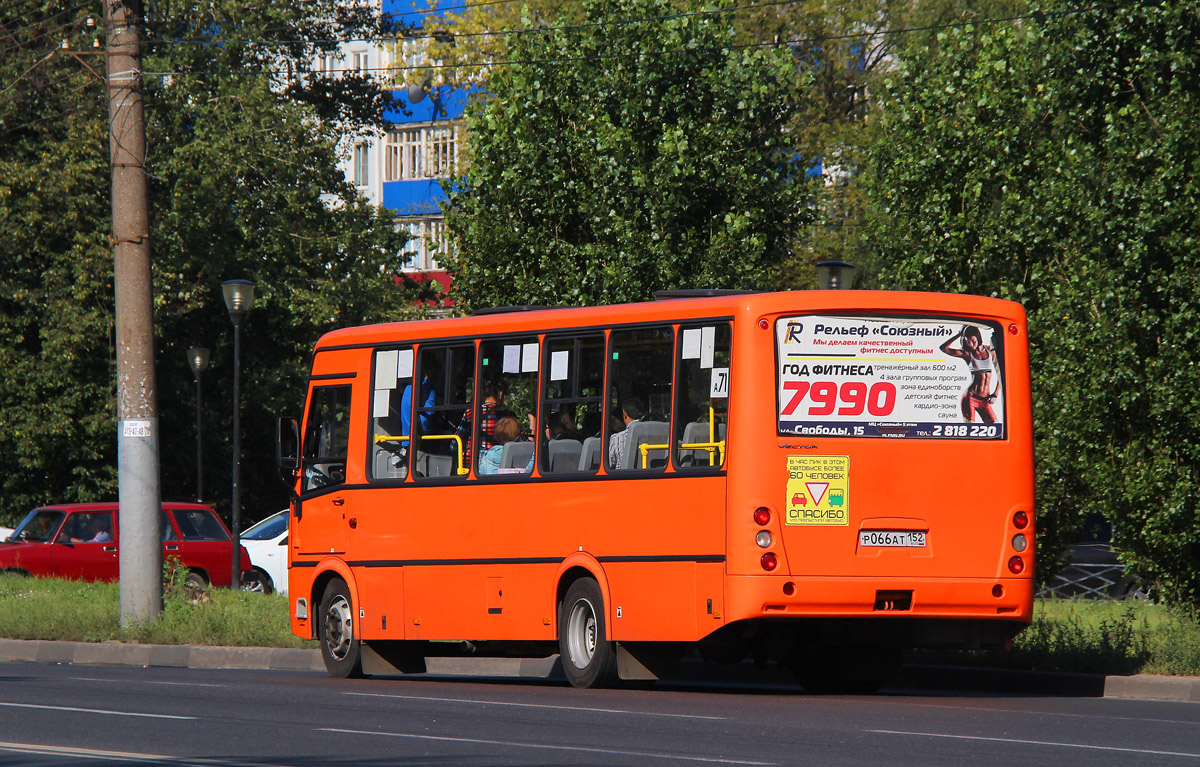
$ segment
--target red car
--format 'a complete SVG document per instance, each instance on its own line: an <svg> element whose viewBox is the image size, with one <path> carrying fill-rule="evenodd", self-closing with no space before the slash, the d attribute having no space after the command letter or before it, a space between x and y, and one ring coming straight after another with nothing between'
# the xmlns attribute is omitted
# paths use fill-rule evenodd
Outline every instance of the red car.
<svg viewBox="0 0 1200 767"><path fill-rule="evenodd" d="M92 581L116 581L119 577L119 519L117 503L63 504L38 508L30 512L0 547L0 571ZM213 510L205 505L187 503L167 503L162 506L163 557L177 556L190 571L189 579L220 587L230 586L232 541L229 531ZM252 566L244 546L241 550L241 567L243 580Z"/></svg>

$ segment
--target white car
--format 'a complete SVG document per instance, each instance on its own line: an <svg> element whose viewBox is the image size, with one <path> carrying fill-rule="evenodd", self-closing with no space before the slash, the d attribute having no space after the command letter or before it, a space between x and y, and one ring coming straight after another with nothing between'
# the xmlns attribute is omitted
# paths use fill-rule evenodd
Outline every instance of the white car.
<svg viewBox="0 0 1200 767"><path fill-rule="evenodd" d="M252 571L245 574L243 581L243 590L265 593L277 592L286 595L288 588L288 513L286 509L268 517L249 528L241 534L240 541L249 554L252 567Z"/></svg>

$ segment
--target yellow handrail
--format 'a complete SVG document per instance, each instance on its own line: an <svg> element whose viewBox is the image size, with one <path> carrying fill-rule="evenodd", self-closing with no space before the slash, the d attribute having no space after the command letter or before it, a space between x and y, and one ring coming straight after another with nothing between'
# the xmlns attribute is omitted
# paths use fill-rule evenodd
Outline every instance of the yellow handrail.
<svg viewBox="0 0 1200 767"><path fill-rule="evenodd" d="M408 435L394 436L380 434L382 435L375 435L374 440L374 444L380 444L386 442L406 442L410 439Z"/></svg>
<svg viewBox="0 0 1200 767"><path fill-rule="evenodd" d="M462 440L460 436L456 434L447 434L445 435L422 435L421 440L454 440L458 449L457 452L457 458L458 466L455 472L459 475L464 475L469 474L469 469L463 467L463 459L464 453Z"/></svg>
<svg viewBox="0 0 1200 767"><path fill-rule="evenodd" d="M680 449L688 449L705 450L711 454L715 449L718 454L718 466L723 464L725 445L725 440L703 443L688 443L679 445Z"/></svg>

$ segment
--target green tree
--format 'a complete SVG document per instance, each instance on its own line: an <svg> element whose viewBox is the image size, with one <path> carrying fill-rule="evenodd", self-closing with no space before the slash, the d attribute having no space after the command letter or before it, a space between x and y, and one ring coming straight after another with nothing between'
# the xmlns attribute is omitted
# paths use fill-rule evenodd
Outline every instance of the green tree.
<svg viewBox="0 0 1200 767"><path fill-rule="evenodd" d="M206 495L228 509L231 405L231 327L217 287L224 278L248 278L259 286L243 331L243 471L245 516L252 520L280 507L287 497L274 477L272 417L299 412L311 345L327 328L405 315L409 301L396 279L402 240L388 216L364 204L336 169L339 138L379 127L387 92L365 76L326 78L307 71L317 52L334 52L338 39L383 34L379 18L344 14L332 0L303 0L254 6L215 0L164 11L149 19L144 58L158 387L163 498L188 499L195 493L195 401L184 350L196 344L213 348L213 360L205 376ZM94 32L83 11L68 2L23 0L0 28L0 327L0 449L10 456L9 470L0 479L0 517L10 521L38 502L111 498L116 492L113 320L106 112L102 85L75 59L58 51L64 38L72 50L89 51Z"/></svg>
<svg viewBox="0 0 1200 767"><path fill-rule="evenodd" d="M874 234L890 286L973 292L1021 300L1031 315L1041 546L1050 563L1088 520L1108 519L1122 556L1176 599L1200 602L1200 514L1197 507L1200 457L1200 372L1196 347L1200 185L1194 170L1200 162L1195 126L1200 115L1200 5L1153 2L1131 7L1083 10L1052 3L1019 23L942 31L936 40L905 50L892 80L872 177Z"/></svg>
<svg viewBox="0 0 1200 767"><path fill-rule="evenodd" d="M804 91L804 80L787 50L733 48L733 31L727 20L705 15L678 15L667 0L590 0L582 5L588 27L529 32L508 41L513 64L490 72L485 94L468 109L469 166L450 191L445 216L460 245L448 268L456 273L455 289L466 306L513 303L572 304L643 300L654 290L683 287L766 287L765 269L787 257L808 214L811 185L804 174L814 159L796 151L784 130Z"/></svg>

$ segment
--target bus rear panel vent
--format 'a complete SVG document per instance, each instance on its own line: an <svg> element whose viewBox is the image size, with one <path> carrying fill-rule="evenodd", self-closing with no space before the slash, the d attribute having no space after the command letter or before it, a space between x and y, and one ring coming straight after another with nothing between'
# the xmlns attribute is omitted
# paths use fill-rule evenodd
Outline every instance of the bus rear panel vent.
<svg viewBox="0 0 1200 767"><path fill-rule="evenodd" d="M874 605L874 611L907 611L911 609L912 603L912 590L877 590Z"/></svg>

